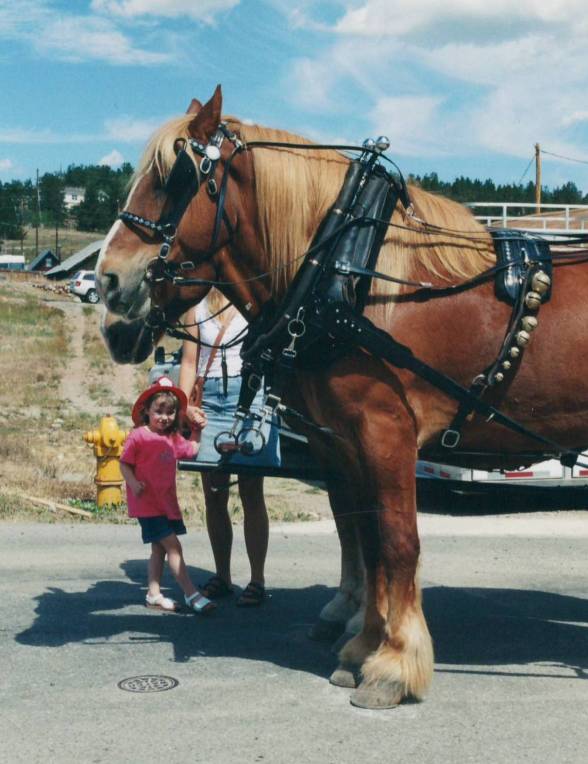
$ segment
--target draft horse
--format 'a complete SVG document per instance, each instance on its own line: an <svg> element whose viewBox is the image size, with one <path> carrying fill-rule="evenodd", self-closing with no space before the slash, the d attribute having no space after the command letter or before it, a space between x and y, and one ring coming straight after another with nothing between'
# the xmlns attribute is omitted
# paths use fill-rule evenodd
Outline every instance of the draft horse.
<svg viewBox="0 0 588 764"><path fill-rule="evenodd" d="M107 312L102 334L116 362L142 362L167 326L173 325L188 307L203 298L213 282L253 322L269 303L279 304L301 265L303 256L334 203L351 160L343 153L317 148L299 136L222 117L220 86L204 107L194 99L186 115L170 120L154 135L137 170L123 214L106 237L97 266L97 281ZM439 454L439 435L451 424L458 410L457 400L414 373L350 343L346 351L312 368L295 371L287 395L316 424L333 432L332 438L312 438L321 460L334 462L347 478L328 487L343 543L343 589L322 614L327 621L350 616L359 601L351 583L360 561L363 566L365 610L361 631L343 645L334 682L353 687L352 704L370 708L390 708L406 697L423 698L433 674L432 642L422 610L418 580L419 546L416 510L415 468L418 453ZM512 308L495 297L493 280L474 278L497 264L492 238L464 206L409 186L412 210L396 205L383 240L376 269L397 281L372 279L363 315L376 327L410 349L421 361L465 387L499 355ZM588 269L572 260L555 269L552 299L542 306L539 323L524 354L500 389L490 391L493 405L542 437L560 442L563 449L583 447L588 439L588 359L582 351L587 317ZM521 431L511 431L474 413L469 416L458 448L444 454L444 460L480 467L513 467L539 460L548 449ZM413 284L429 282L441 289L436 299L421 299ZM303 145L304 149L267 145L273 142ZM355 533L360 542L361 558L353 551ZM451 289L472 277L471 288ZM186 286L172 274L191 277ZM183 148L181 168L176 159Z"/></svg>

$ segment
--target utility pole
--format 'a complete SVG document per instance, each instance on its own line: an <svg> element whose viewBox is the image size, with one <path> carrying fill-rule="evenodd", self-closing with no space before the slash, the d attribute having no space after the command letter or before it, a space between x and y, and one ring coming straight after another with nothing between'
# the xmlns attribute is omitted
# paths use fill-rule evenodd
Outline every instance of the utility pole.
<svg viewBox="0 0 588 764"><path fill-rule="evenodd" d="M538 215L541 211L541 155L540 144L536 142L535 147L535 163L536 169L535 192L535 196L536 212Z"/></svg>
<svg viewBox="0 0 588 764"><path fill-rule="evenodd" d="M39 171L37 168L36 173L36 204L37 208L36 213L35 238L35 257L39 256L39 236L40 214L40 205L39 182Z"/></svg>

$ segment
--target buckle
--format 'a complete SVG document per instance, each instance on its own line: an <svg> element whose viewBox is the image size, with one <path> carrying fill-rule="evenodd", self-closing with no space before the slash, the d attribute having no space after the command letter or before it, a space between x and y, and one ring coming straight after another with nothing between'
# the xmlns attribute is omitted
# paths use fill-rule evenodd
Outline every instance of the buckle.
<svg viewBox="0 0 588 764"><path fill-rule="evenodd" d="M461 437L459 430L451 429L450 428L445 430L441 438L441 444L444 448L453 449L459 444Z"/></svg>

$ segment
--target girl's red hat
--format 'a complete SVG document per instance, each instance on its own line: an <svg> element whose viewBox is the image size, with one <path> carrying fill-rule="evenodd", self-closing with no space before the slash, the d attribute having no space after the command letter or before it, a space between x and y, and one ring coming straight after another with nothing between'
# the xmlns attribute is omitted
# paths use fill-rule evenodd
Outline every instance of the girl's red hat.
<svg viewBox="0 0 588 764"><path fill-rule="evenodd" d="M156 394L166 392L174 394L178 398L180 414L185 413L188 401L186 395L180 388L175 386L172 380L168 377L162 376L155 381L154 384L140 394L133 407L132 412L132 419L136 426L143 424L143 413L144 403L150 398Z"/></svg>

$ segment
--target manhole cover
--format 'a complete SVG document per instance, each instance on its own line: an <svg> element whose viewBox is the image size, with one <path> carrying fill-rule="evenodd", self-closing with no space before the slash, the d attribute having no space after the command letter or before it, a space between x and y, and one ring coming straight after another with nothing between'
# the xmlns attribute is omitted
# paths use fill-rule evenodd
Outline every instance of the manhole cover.
<svg viewBox="0 0 588 764"><path fill-rule="evenodd" d="M175 688L180 683L175 678L167 676L157 675L146 675L127 678L119 682L117 686L122 690L139 693L161 692Z"/></svg>

